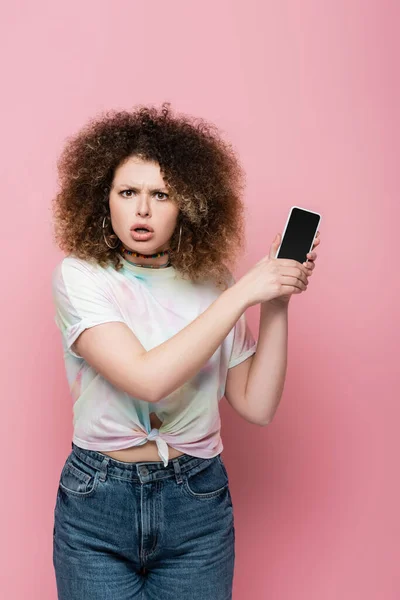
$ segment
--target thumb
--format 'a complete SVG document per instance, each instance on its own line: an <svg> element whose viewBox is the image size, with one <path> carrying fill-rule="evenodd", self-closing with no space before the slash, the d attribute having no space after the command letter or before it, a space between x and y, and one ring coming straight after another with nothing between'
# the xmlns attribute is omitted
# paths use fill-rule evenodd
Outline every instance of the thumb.
<svg viewBox="0 0 400 600"><path fill-rule="evenodd" d="M271 246L269 254L269 258L275 258L276 253L281 241L281 238L279 232L275 237Z"/></svg>

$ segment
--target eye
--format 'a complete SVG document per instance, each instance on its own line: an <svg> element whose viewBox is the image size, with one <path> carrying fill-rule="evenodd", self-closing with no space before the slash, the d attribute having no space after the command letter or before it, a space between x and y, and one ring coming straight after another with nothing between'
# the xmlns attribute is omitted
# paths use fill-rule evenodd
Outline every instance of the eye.
<svg viewBox="0 0 400 600"><path fill-rule="evenodd" d="M161 195L165 197L166 198L161 198L161 200L167 199L168 198L168 194L161 192L156 192L156 195Z"/></svg>
<svg viewBox="0 0 400 600"><path fill-rule="evenodd" d="M135 193L135 191L131 189L126 189L128 190L123 190L119 192L119 194L126 198L128 198L133 197L130 195L126 196L123 194L130 194ZM169 197L167 193L159 192L155 192L155 195L158 196L162 196L162 198L158 197L159 200L165 200Z"/></svg>
<svg viewBox="0 0 400 600"><path fill-rule="evenodd" d="M130 189L126 189L128 190L124 190L119 193L122 195L128 192L131 193L134 191ZM127 196L122 196L125 197ZM128 197L130 197L129 195Z"/></svg>

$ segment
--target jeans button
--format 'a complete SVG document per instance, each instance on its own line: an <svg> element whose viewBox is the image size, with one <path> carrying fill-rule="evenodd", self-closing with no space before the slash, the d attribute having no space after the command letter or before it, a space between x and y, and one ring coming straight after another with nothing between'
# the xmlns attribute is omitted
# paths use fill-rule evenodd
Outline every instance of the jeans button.
<svg viewBox="0 0 400 600"><path fill-rule="evenodd" d="M145 476L149 474L149 471L147 467L143 466L144 467L140 467L140 473Z"/></svg>

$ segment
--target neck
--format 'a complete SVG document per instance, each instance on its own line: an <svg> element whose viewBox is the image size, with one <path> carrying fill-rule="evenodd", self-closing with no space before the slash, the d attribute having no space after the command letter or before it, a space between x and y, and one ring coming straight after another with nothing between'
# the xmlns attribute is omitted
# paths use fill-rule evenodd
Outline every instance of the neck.
<svg viewBox="0 0 400 600"><path fill-rule="evenodd" d="M164 268L170 264L168 249L160 249L154 253L144 254L137 252L125 247L122 243L120 249L120 251L122 256L129 262L134 265L145 268Z"/></svg>

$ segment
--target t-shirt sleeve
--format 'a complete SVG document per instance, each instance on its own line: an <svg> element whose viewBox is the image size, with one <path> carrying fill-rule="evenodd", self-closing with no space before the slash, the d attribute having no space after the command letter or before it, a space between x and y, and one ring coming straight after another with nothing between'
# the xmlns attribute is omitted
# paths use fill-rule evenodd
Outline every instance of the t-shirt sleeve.
<svg viewBox="0 0 400 600"><path fill-rule="evenodd" d="M245 311L235 324L234 331L234 336L232 349L228 365L228 369L239 364L256 352L257 344L251 332L247 321ZM229 286L233 285L236 281L232 276Z"/></svg>
<svg viewBox="0 0 400 600"><path fill-rule="evenodd" d="M84 330L93 326L112 321L125 322L118 308L113 302L99 275L90 268L90 266L66 256L55 268L52 275L52 293L55 310L55 323L61 332L65 351L69 351L75 357L82 358L70 348Z"/></svg>

